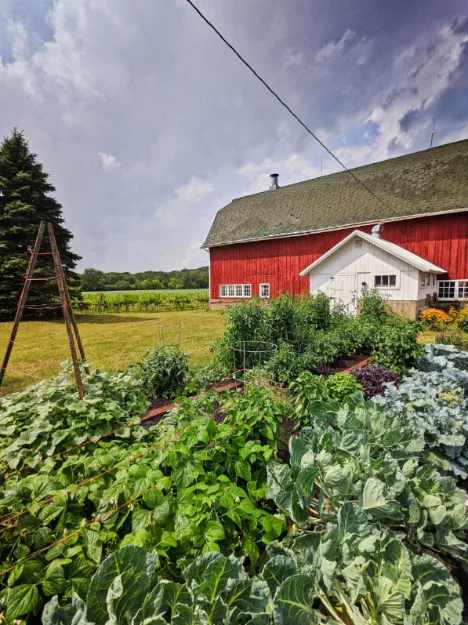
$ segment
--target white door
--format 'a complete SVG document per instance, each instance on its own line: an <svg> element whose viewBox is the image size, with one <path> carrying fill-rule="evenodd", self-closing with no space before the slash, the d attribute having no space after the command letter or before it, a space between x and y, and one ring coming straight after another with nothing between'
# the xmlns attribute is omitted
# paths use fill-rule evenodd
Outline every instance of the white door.
<svg viewBox="0 0 468 625"><path fill-rule="evenodd" d="M357 310L356 274L338 274L330 280L329 296L331 301L331 305L334 306L343 305L351 315L355 315Z"/></svg>

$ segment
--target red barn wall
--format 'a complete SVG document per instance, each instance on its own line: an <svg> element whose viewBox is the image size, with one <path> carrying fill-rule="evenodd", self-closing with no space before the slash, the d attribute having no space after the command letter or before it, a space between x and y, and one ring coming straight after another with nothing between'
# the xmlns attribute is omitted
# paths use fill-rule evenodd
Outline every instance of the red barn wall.
<svg viewBox="0 0 468 625"><path fill-rule="evenodd" d="M323 233L214 247L210 249L210 298L219 301L219 288L221 284L252 284L252 295L258 294L260 283L270 283L271 297L275 297L281 292L287 292L298 294L309 289L309 279L299 276L300 272L356 228L348 228ZM395 243L433 263L447 270L447 279L468 279L468 212L397 221L385 223L382 238ZM371 232L372 225L358 228L366 232ZM232 298L225 299L232 302Z"/></svg>

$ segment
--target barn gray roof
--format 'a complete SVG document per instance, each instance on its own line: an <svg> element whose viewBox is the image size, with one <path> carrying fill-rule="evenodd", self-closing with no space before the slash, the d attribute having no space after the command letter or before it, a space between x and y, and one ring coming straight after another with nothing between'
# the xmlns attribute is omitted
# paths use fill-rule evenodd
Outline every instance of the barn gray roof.
<svg viewBox="0 0 468 625"><path fill-rule="evenodd" d="M235 199L228 205L218 211L203 247L210 247L239 242L288 236L405 217L411 217L468 208L468 139L361 167L352 170L363 183L385 202L388 208L384 206L345 171Z"/></svg>

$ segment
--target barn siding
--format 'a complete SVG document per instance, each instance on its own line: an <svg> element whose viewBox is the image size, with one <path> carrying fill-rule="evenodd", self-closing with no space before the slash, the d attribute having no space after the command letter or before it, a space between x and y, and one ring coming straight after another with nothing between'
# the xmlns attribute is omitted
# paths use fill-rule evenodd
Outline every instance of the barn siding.
<svg viewBox="0 0 468 625"><path fill-rule="evenodd" d="M211 289L211 299L219 299L219 288L221 284L252 284L252 295L258 294L259 284L267 281L271 286L271 297L275 297L281 292L287 292L298 294L309 289L309 278L299 276L300 272L356 228L348 228L334 231L294 237L214 247L210 249ZM448 270L447 279L468 279L468 212L405 220L386 223L383 235L384 239L395 243L431 262ZM372 225L358 228L365 232L371 232Z"/></svg>

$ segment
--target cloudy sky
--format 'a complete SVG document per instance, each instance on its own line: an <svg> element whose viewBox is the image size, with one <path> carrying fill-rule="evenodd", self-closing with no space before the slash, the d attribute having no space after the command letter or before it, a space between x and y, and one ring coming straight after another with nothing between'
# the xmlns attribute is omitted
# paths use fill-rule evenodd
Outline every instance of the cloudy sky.
<svg viewBox="0 0 468 625"><path fill-rule="evenodd" d="M268 188L270 172L279 172L282 185L338 170L336 165L205 25L185 0L0 0L0 136L6 136L14 125L23 130L56 186L69 229L74 233L73 249L84 258L79 266L121 271L194 267L207 263L207 253L199 249L217 210L238 196ZM203 11L350 168L428 147L434 116L436 120L435 145L468 137L468 5L462 0L194 0Z"/></svg>

